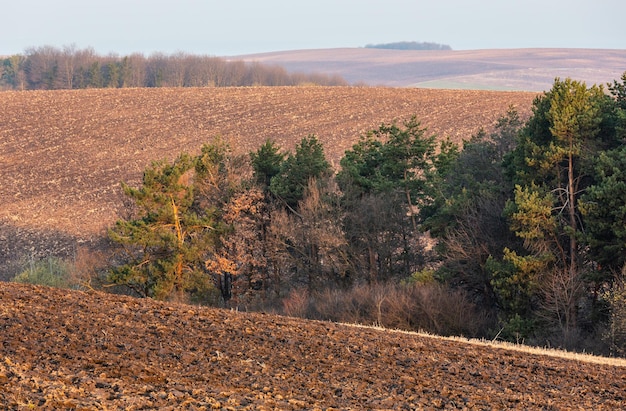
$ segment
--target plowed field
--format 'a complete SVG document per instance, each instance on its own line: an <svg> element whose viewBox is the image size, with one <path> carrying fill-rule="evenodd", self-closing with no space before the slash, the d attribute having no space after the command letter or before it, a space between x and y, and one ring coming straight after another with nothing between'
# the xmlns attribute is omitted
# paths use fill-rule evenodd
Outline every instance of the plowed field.
<svg viewBox="0 0 626 411"><path fill-rule="evenodd" d="M88 293L0 282L0 409L142 410L179 410L221 409L236 410L366 409L599 410L617 410L626 408L626 367L578 361L410 334L321 322L308 321L256 313L244 313L97 293Z"/></svg>
<svg viewBox="0 0 626 411"><path fill-rule="evenodd" d="M64 91L0 92L0 279L23 259L59 254L71 254L77 244L89 242L115 221L122 206L119 181L138 183L145 167L152 161L166 157L172 159L182 151L197 152L202 144L219 135L229 140L235 152L246 153L256 149L269 137L288 150L303 137L313 133L324 143L328 157L337 165L342 154L364 133L392 120L406 120L415 115L431 133L458 141L469 137L481 127L489 129L511 104L523 115L528 115L535 93L372 88L350 88L299 87L295 88L118 89Z"/></svg>
<svg viewBox="0 0 626 411"><path fill-rule="evenodd" d="M367 84L400 87L445 88L494 90L550 90L556 77L585 81L588 85L612 83L620 78L626 66L626 49L532 48L434 51L420 50L399 50L364 48L333 48L326 49L291 50L239 56L243 60L281 66L292 72L314 73L319 72L339 75L352 84L363 82Z"/></svg>

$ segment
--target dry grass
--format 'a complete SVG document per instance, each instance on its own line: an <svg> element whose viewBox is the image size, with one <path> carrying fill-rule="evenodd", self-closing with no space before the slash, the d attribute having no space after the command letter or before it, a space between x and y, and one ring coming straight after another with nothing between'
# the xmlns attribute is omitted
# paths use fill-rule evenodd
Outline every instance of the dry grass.
<svg viewBox="0 0 626 411"><path fill-rule="evenodd" d="M608 365L619 367L626 367L626 359L622 358L599 356L585 353L573 352L560 349L544 347L538 347L496 340L491 340L466 338L459 336L442 336L424 332L415 332L402 330L390 329L375 325L351 324L344 325L355 327L360 327L376 329L388 332L412 335L438 340L458 342L464 344L471 344L481 347L499 349L549 357L566 359L594 364Z"/></svg>
<svg viewBox="0 0 626 411"><path fill-rule="evenodd" d="M0 92L0 209L0 279L21 258L42 257L54 254L71 254L78 244L88 244L96 238L125 211L119 188L120 180L137 184L145 167L153 160L174 157L182 151L197 152L203 143L218 135L228 140L236 153L246 153L256 149L269 137L288 150L307 134L316 134L325 145L328 157L337 165L340 157L364 133L392 120L405 120L415 115L431 133L458 141L471 136L481 127L489 128L513 104L522 115L528 115L535 93L528 93L372 88L285 87L281 88L117 89L62 91Z"/></svg>

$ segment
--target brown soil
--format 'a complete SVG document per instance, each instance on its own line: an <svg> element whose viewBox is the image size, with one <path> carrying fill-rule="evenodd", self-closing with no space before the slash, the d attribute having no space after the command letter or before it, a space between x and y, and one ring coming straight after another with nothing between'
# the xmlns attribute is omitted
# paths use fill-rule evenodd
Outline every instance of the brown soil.
<svg viewBox="0 0 626 411"><path fill-rule="evenodd" d="M82 410L197 409L282 409L555 409L608 410L623 409L626 404L626 368L610 365L601 365L401 333L322 322L316 322L256 313L244 313L92 292L88 293L0 282L0 328L3 334L0 349L0 406L4 409L78 409Z"/></svg>
<svg viewBox="0 0 626 411"><path fill-rule="evenodd" d="M0 92L0 250L0 280L16 269L24 259L57 255L71 255L79 244L88 244L103 233L124 211L119 186L120 180L138 185L143 170L152 161L166 157L172 159L182 151L197 152L202 145L218 134L230 141L235 153L245 153L255 150L268 138L289 150L303 137L315 133L324 144L328 156L336 166L342 154L364 133L392 120L407 120L414 115L434 134L458 141L468 138L484 126L488 131L511 104L524 116L529 115L534 93L340 87L259 88L114 89L64 91Z"/></svg>

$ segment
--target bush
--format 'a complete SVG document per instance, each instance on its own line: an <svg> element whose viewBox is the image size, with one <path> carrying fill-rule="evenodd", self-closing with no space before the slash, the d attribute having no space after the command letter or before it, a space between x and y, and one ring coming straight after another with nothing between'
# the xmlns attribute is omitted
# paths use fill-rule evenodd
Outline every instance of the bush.
<svg viewBox="0 0 626 411"><path fill-rule="evenodd" d="M330 289L313 295L298 293L293 293L283 301L283 314L321 320L381 326L386 328L428 332L440 335L461 335L469 337L485 336L489 328L489 317L472 303L462 291L452 289L440 284L432 282L428 283L399 285L391 284L357 285L348 290Z"/></svg>
<svg viewBox="0 0 626 411"><path fill-rule="evenodd" d="M49 258L37 261L31 260L28 264L27 268L13 278L13 281L16 282L54 287L59 288L70 288L69 275L69 265L62 259L55 257L49 257Z"/></svg>
<svg viewBox="0 0 626 411"><path fill-rule="evenodd" d="M100 253L81 248L77 250L76 255L72 258L50 257L39 260L30 259L25 265L22 271L11 280L16 282L60 288L81 289L92 289L101 287L104 277L105 257Z"/></svg>
<svg viewBox="0 0 626 411"><path fill-rule="evenodd" d="M405 284L410 285L431 284L435 282L435 271L430 269L426 269L419 271L415 272L409 277L402 282Z"/></svg>
<svg viewBox="0 0 626 411"><path fill-rule="evenodd" d="M287 316L303 318L309 318L309 312L308 307L310 298L308 292L305 288L292 290L287 297L282 300L282 313Z"/></svg>
<svg viewBox="0 0 626 411"><path fill-rule="evenodd" d="M517 313L511 317L500 322L502 327L496 335L496 339L498 339L519 344L531 344L536 341L531 338L534 334L534 331L536 327L536 321L533 319L524 318Z"/></svg>
<svg viewBox="0 0 626 411"><path fill-rule="evenodd" d="M622 275L613 285L610 291L605 294L605 299L609 302L610 308L610 314L608 328L604 334L604 340L609 346L611 356L626 356L626 278Z"/></svg>

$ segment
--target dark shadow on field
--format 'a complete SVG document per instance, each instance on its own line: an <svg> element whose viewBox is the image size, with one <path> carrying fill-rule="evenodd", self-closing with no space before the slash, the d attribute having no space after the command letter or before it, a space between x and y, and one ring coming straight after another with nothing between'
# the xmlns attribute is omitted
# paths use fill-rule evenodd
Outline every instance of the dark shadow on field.
<svg viewBox="0 0 626 411"><path fill-rule="evenodd" d="M4 222L0 222L0 281L8 281L23 270L30 262L52 257L65 258L72 258L80 247L95 250L102 250L106 245L106 239L104 235L92 238L78 238L61 231L53 230L44 230L18 226Z"/></svg>

